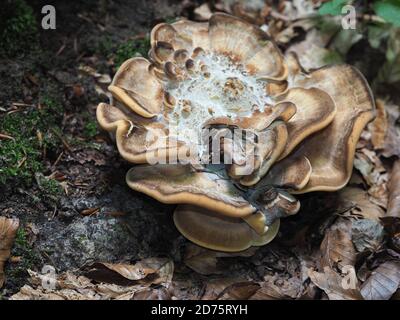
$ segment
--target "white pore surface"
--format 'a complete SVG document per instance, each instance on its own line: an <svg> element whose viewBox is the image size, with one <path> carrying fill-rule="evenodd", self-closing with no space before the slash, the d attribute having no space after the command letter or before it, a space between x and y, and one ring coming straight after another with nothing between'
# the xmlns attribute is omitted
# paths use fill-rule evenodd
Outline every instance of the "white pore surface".
<svg viewBox="0 0 400 320"><path fill-rule="evenodd" d="M270 100L266 93L265 84L249 74L240 66L231 62L228 57L212 54L203 54L195 59L196 69L200 69L198 65L202 62L207 66L207 71L210 75L208 78L204 77L203 72L199 72L195 74L190 78L178 83L178 85L170 84L167 86L167 90L176 100L176 105L174 109L170 114L169 124L170 134L176 135L178 139L191 145L195 144L199 145L198 151L201 155L201 130L205 122L212 118L226 116L231 118L249 116L253 111L263 109ZM243 93L237 96L228 95L224 93L224 85L229 78L237 78L244 86ZM183 110L185 100L190 102L190 113Z"/></svg>

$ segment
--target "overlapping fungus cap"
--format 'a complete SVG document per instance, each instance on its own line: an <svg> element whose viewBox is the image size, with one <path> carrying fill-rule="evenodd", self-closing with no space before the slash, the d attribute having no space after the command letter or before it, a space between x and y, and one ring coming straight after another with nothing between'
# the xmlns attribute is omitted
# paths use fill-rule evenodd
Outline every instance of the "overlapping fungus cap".
<svg viewBox="0 0 400 320"><path fill-rule="evenodd" d="M133 167L127 175L127 183L134 189L147 194L162 202L180 204L174 215L175 226L189 239L208 248L226 251L238 251L253 245L262 245L271 240L277 233L279 218L297 212L300 204L291 194L321 190L332 191L343 187L350 178L356 144L364 127L374 116L374 101L366 80L356 69L348 65L328 66L308 72L302 68L294 54L283 56L271 38L256 26L226 14L217 13L212 16L207 24L183 20L171 24L161 23L151 31L151 48L148 58L131 58L120 67L109 89L114 97L110 104L101 103L96 112L101 127L115 134L118 151L128 161L141 165ZM223 156L231 159L232 163L225 166L226 174L209 170L197 170L189 164L156 164L159 159L191 158L192 154L202 157L208 146L202 134L203 128L209 128L219 137ZM249 133L236 140L228 135L234 128ZM248 158L255 159L249 164Z"/></svg>

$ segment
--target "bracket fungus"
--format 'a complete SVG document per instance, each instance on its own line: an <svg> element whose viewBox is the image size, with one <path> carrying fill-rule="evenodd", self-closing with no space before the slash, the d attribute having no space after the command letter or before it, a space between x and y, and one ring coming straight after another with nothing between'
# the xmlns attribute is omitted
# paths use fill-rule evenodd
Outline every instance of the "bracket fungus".
<svg viewBox="0 0 400 320"><path fill-rule="evenodd" d="M135 165L127 174L126 181L131 188L165 203L179 204L174 214L175 225L186 238L202 246L221 251L238 251L270 242L278 232L280 218L294 214L300 209L300 202L292 195L315 191L332 191L342 188L350 178L357 141L365 125L374 118L375 110L374 100L366 80L358 70L348 65L334 65L308 71L301 66L295 54L283 55L269 35L255 26L238 18L217 12L206 24L184 20L170 24L162 23L154 27L151 33L151 48L148 58L133 58L126 61L118 70L109 89L112 94L111 104L101 103L97 109L97 118L101 126L112 134L122 157Z"/></svg>

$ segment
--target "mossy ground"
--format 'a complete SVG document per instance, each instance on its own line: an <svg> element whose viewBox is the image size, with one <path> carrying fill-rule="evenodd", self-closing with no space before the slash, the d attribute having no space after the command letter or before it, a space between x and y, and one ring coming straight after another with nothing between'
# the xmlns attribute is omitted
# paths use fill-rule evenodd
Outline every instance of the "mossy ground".
<svg viewBox="0 0 400 320"><path fill-rule="evenodd" d="M54 97L45 96L38 105L2 116L0 126L0 132L10 137L0 140L0 184L3 184L13 179L18 179L22 184L30 184L35 173L43 170L42 159L46 151L58 149L60 143L59 136L57 133L60 129L58 125L60 123L62 114L62 106Z"/></svg>
<svg viewBox="0 0 400 320"><path fill-rule="evenodd" d="M6 277L11 281L13 286L20 286L24 284L25 280L28 275L28 270L34 269L41 261L40 255L35 250L28 240L28 235L24 227L20 227L17 232L14 244L12 251L12 256L18 259L9 265L9 268L6 269Z"/></svg>
<svg viewBox="0 0 400 320"><path fill-rule="evenodd" d="M11 57L18 56L32 52L32 50L38 50L39 46L38 28L36 19L34 15L33 10L24 0L6 0L1 6L2 12L0 15L0 56Z"/></svg>
<svg viewBox="0 0 400 320"><path fill-rule="evenodd" d="M103 222L105 213L99 213L82 221L81 210L115 203L110 212L124 211L136 213L136 203L142 203L142 195L133 195L124 182L124 176L129 167L117 155L107 136L101 132L96 121L95 112L96 105L107 97L98 94L96 79L80 71L80 65L91 67L99 73L111 76L125 60L137 56L147 56L150 41L146 35L151 27L160 21L161 16L176 16L178 8L150 2L137 2L137 7L126 1L100 1L107 9L102 9L99 1L69 2L58 0L51 3L56 7L57 19L56 30L43 30L40 25L42 7L48 3L44 0L4 0L0 6L0 87L0 192L0 215L20 218L20 227L11 255L12 259L5 265L6 283L0 290L0 299L6 299L27 282L27 270L40 271L45 263L62 269L79 266L91 254L96 258L113 256L113 261L130 251L134 257L139 247L136 240L128 241L130 233L143 228L134 219L129 230L116 229L109 233L108 224ZM144 249L158 250L156 245L148 245L149 239L142 241ZM165 206L147 208L145 212L162 212ZM80 244L68 243L68 239L73 239L77 234ZM117 190L111 198L107 193L111 188ZM47 250L53 243L57 239L52 252ZM91 245L96 242L96 251L92 252ZM131 203L122 209L118 206L125 203ZM142 222L147 225L155 225L155 222ZM39 233L33 237L33 228ZM169 241L154 241L163 244ZM83 246L87 251L79 251ZM79 237L83 230L85 236Z"/></svg>

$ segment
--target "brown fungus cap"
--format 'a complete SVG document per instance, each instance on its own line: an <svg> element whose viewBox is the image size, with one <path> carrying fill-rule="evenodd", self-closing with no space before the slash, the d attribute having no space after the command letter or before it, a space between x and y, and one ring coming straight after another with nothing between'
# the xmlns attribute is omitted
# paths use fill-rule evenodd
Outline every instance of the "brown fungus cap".
<svg viewBox="0 0 400 320"><path fill-rule="evenodd" d="M243 250L249 246L267 243L276 234L280 218L296 213L299 209L299 203L291 194L315 191L332 191L342 188L350 178L357 141L366 124L374 118L375 106L369 86L359 71L349 65L333 65L310 71L304 70L294 52L283 56L269 35L250 23L235 17L216 12L208 22L201 23L183 20L171 24L163 23L154 27L151 33L151 48L148 60L144 58L129 59L120 67L109 88L113 96L110 104L100 103L96 112L100 125L114 136L119 151L123 158L130 162L143 165L132 168L127 175L127 182L130 187L165 203L181 204L174 215L176 226L188 239L212 249L227 251ZM187 154L190 146L204 147L201 132L202 128L212 128L221 145L219 157L231 158L233 163L225 165L226 175L214 173L203 167L196 171L193 164L156 164L163 157L168 161ZM225 134L241 128L246 134L237 140ZM177 135L187 129L195 131L195 138ZM224 79L224 71L230 69ZM228 230L223 233L216 230Z"/></svg>
<svg viewBox="0 0 400 320"><path fill-rule="evenodd" d="M267 227L265 232L261 235L254 231L246 222L239 218L235 218L223 216L210 210L190 205L179 205L174 213L174 222L178 230L188 239L200 245L214 250L230 252L235 252L244 250L252 246L261 246L271 242L278 232L279 228L279 220L276 220L271 226Z"/></svg>
<svg viewBox="0 0 400 320"><path fill-rule="evenodd" d="M164 203L183 203L196 205L219 213L223 215L234 217L244 217L253 213L256 209L244 199L239 191L233 185L229 180L224 179L213 173L195 171L190 166L174 165L158 165L154 166L137 166L129 170L126 179L128 185L133 189L137 191L142 192Z"/></svg>
<svg viewBox="0 0 400 320"><path fill-rule="evenodd" d="M367 123L375 117L375 103L370 89L365 79L357 69L348 65L326 66L311 72L307 77L297 80L294 84L304 87L315 87L328 93L335 103L337 112L331 124L321 131L305 140L289 157L294 157L302 155L308 158L312 167L312 172L309 181L306 186L296 193L304 193L314 191L333 191L342 188L348 181L351 175L356 145L361 134Z"/></svg>

